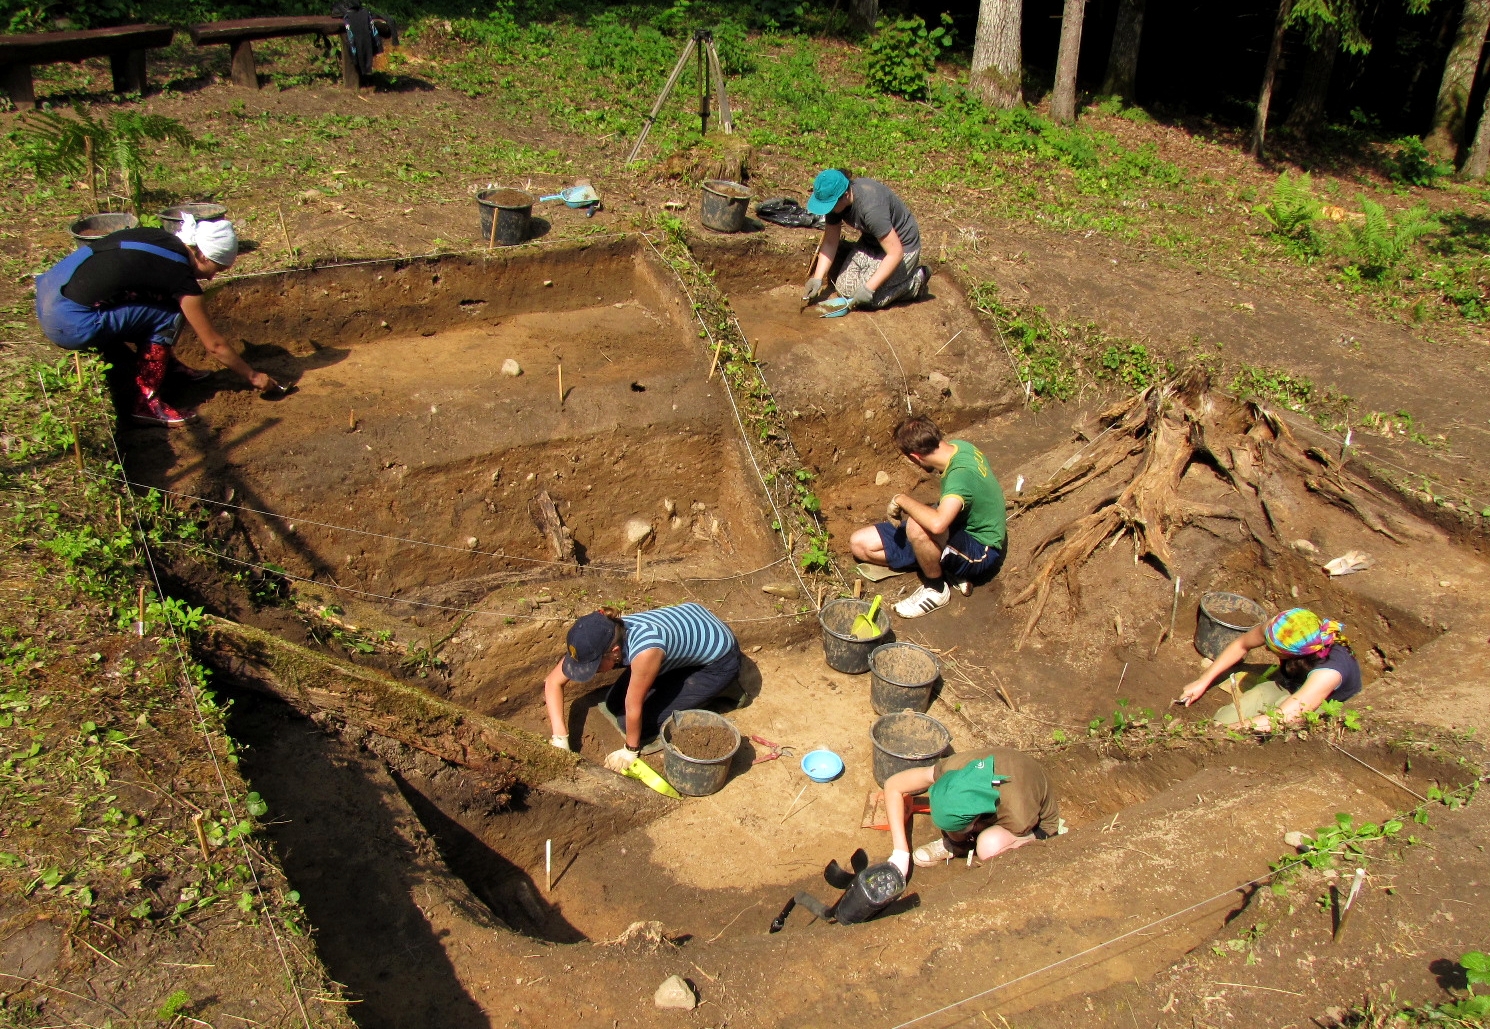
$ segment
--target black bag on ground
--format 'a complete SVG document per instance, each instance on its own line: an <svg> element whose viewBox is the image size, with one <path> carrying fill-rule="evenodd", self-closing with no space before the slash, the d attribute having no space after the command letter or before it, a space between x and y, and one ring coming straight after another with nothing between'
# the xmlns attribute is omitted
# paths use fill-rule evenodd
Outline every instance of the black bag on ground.
<svg viewBox="0 0 1490 1029"><path fill-rule="evenodd" d="M854 924L870 920L902 894L907 886L906 879L895 866L887 862L870 866L864 849L857 849L851 857L852 874L841 868L835 858L824 870L824 879L831 887L845 891L831 907L804 891L790 899L771 925L770 933L780 932L790 913L797 904L805 907L816 917L843 925Z"/></svg>
<svg viewBox="0 0 1490 1029"><path fill-rule="evenodd" d="M793 199L782 197L777 197L760 201L756 208L757 215L764 220L788 227L820 228L825 224L824 217L810 213Z"/></svg>

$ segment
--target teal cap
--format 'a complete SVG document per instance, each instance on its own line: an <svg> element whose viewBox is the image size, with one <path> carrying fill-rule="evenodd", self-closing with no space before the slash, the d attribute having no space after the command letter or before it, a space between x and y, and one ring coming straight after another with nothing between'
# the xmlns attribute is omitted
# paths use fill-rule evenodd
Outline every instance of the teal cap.
<svg viewBox="0 0 1490 1029"><path fill-rule="evenodd" d="M837 169L826 169L818 174L814 180L813 191L806 205L809 212L816 215L824 216L830 213L843 195L849 188L850 182L847 176Z"/></svg>

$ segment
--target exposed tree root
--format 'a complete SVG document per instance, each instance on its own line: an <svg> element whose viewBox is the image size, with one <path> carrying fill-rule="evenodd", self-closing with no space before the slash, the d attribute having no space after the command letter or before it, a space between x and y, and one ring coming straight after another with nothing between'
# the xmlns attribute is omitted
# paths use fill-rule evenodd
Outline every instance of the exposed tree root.
<svg viewBox="0 0 1490 1029"><path fill-rule="evenodd" d="M1034 602L1015 649L1021 648L1043 613L1054 581L1063 576L1074 604L1079 607L1078 570L1103 543L1132 532L1136 559L1147 558L1173 577L1175 560L1169 542L1176 529L1208 519L1229 519L1241 524L1269 557L1277 547L1281 513L1299 505L1301 497L1288 480L1298 480L1306 489L1351 512L1370 528L1396 542L1432 535L1387 508L1387 498L1322 451L1302 448L1285 423L1265 407L1212 393L1206 371L1196 368L1101 412L1098 419L1104 429L1051 479L1013 502L1014 514L1061 499L1135 458L1136 466L1126 485L1097 499L1088 510L1035 544L1030 559L1044 558L1024 588L1008 602L1009 607ZM1208 465L1237 491L1234 505L1202 504L1179 496L1181 483L1188 468L1197 461Z"/></svg>

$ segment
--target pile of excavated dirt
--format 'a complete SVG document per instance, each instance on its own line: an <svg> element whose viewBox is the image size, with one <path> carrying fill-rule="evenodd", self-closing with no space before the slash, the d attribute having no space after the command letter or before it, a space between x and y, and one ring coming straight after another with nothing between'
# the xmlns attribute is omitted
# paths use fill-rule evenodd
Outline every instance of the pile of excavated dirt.
<svg viewBox="0 0 1490 1029"><path fill-rule="evenodd" d="M729 754L735 746L735 737L726 727L709 725L711 726L688 726L671 732L669 741L674 748L686 756L706 761L722 758Z"/></svg>

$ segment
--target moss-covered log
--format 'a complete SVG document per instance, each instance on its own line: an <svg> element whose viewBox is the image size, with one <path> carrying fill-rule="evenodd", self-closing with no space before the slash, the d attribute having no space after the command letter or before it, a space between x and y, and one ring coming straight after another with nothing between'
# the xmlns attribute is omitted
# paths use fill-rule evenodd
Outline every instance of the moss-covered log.
<svg viewBox="0 0 1490 1029"><path fill-rule="evenodd" d="M576 754L550 746L546 739L507 723L456 705L376 672L288 642L268 632L221 618L210 618L195 644L204 661L249 686L271 692L305 715L325 714L489 776L509 779L514 776L530 786L605 805L625 803L641 815L671 804L636 781L597 768Z"/></svg>

